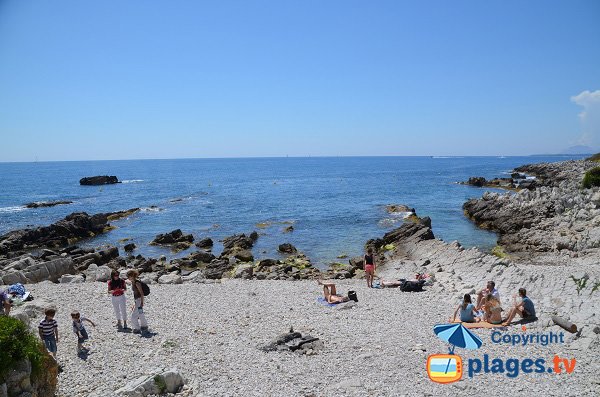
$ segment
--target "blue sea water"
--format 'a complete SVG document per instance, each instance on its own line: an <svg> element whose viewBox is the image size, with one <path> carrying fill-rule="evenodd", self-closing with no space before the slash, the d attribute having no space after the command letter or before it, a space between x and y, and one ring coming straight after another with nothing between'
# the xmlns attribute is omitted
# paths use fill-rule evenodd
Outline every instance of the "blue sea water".
<svg viewBox="0 0 600 397"><path fill-rule="evenodd" d="M198 238L209 237L218 240L229 235L257 230L261 235L253 251L256 258L277 257L277 245L290 241L320 266L335 261L338 255L360 255L366 240L380 236L401 224L403 217L387 214L385 204L405 204L416 208L418 216L431 216L434 235L447 241L457 240L467 247L476 246L487 250L495 245L496 235L477 229L463 214L462 205L468 198L480 197L484 190L455 183L473 176L503 177L513 168L523 164L579 158L584 156L533 156L529 157L373 157L198 159L16 163L0 163L0 234L16 228L50 224L73 212L84 211L91 214L140 207L144 209L129 218L112 223L119 228L84 243L93 246L105 244L124 245L119 240L129 237L139 247L138 252L145 255L174 257L168 249L147 245L156 235L178 228ZM79 186L79 178L94 175L115 175L124 183L104 186ZM22 206L30 201L73 200L73 204L47 208L27 209ZM283 229L290 224L294 226L294 232L283 234ZM220 252L218 244L214 250Z"/></svg>

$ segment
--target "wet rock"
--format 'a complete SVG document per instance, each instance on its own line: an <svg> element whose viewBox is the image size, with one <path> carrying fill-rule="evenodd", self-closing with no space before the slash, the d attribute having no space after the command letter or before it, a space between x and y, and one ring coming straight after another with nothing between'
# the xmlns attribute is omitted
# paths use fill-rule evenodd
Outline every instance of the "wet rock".
<svg viewBox="0 0 600 397"><path fill-rule="evenodd" d="M126 252L130 252L134 251L137 247L135 243L129 243L124 246L124 251Z"/></svg>
<svg viewBox="0 0 600 397"><path fill-rule="evenodd" d="M85 177L79 180L80 185L98 185L113 184L120 183L117 177L115 176L95 176L91 177Z"/></svg>
<svg viewBox="0 0 600 397"><path fill-rule="evenodd" d="M74 202L66 200L62 200L60 201L45 201L33 202L25 204L25 207L30 208L40 208L51 207L59 205L64 205L71 204Z"/></svg>
<svg viewBox="0 0 600 397"><path fill-rule="evenodd" d="M210 249L213 247L214 243L212 239L210 238L204 238L200 240L195 244L198 248L205 249Z"/></svg>
<svg viewBox="0 0 600 397"><path fill-rule="evenodd" d="M292 254L297 252L297 249L292 244L288 243L283 243L278 246L278 251L282 253Z"/></svg>
<svg viewBox="0 0 600 397"><path fill-rule="evenodd" d="M170 245L182 242L191 243L194 241L194 237L190 234L184 235L180 228L167 233L158 235L152 240L151 245Z"/></svg>

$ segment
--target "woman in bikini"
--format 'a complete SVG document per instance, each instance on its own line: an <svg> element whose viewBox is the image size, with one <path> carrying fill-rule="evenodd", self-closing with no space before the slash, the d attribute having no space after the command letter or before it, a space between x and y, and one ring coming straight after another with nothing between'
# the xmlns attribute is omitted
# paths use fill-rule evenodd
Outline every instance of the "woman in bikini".
<svg viewBox="0 0 600 397"><path fill-rule="evenodd" d="M323 283L322 280L317 280L318 284L323 286L324 297L327 302L331 304L335 304L349 301L349 298L337 294L335 284L331 283Z"/></svg>
<svg viewBox="0 0 600 397"><path fill-rule="evenodd" d="M501 305L499 301L496 297L489 293L486 297L485 302L483 306L484 310L484 320L492 324L502 324L502 309Z"/></svg>

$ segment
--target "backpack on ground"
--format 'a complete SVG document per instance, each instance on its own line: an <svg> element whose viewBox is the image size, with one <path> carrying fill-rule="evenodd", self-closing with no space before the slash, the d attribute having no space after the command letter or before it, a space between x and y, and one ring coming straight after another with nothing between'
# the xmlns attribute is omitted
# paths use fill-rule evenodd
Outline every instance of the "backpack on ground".
<svg viewBox="0 0 600 397"><path fill-rule="evenodd" d="M400 290L403 292L419 292L423 291L423 286L425 282L425 280L414 281L410 280L403 280L401 285L400 286Z"/></svg>

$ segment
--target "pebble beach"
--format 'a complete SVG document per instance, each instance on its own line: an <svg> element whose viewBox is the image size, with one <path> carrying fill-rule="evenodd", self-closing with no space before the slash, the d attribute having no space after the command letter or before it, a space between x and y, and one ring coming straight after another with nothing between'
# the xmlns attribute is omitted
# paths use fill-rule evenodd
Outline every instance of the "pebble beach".
<svg viewBox="0 0 600 397"><path fill-rule="evenodd" d="M465 361L473 357L482 359L483 354L504 359L541 357L550 360L554 354L577 358L577 370L570 374L522 374L514 378L501 374L476 374L472 379L465 374L462 380L451 385L435 384L428 379L425 364L430 354L446 353L448 345L433 335L433 325L447 321L455 307L455 300L433 289L418 293L404 293L397 289L367 289L362 280L344 280L337 283L340 293L357 290L359 302L350 308L322 306L317 301L322 289L313 281L256 281L229 280L211 284L153 285L145 309L152 334L148 338L116 331L113 310L102 282L63 285L44 282L27 286L35 296L38 304L48 303L58 305L57 319L61 337L58 350L58 361L64 371L59 377L58 396L110 396L131 380L159 369L177 368L188 381L182 393L191 396L374 396L461 395L483 393L494 395L598 395L598 351L571 349L568 336L566 344L545 346L533 345L525 347L491 343L489 330L474 330L483 341L483 347L477 351L456 349ZM264 352L258 349L294 326L294 330L320 338L324 347L312 354L299 354L295 352ZM96 328L90 327L89 354L85 360L76 355L76 339L71 330L70 314L71 310L78 310L97 324ZM528 332L548 331L533 323ZM520 326L512 326L502 332L520 332Z"/></svg>

